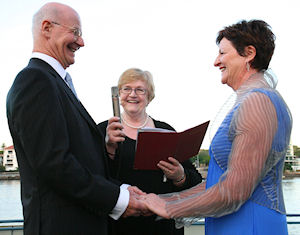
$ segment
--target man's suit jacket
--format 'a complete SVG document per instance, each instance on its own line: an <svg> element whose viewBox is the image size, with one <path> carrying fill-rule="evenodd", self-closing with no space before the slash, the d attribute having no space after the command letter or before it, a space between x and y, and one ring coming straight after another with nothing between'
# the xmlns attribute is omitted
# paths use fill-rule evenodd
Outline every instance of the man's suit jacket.
<svg viewBox="0 0 300 235"><path fill-rule="evenodd" d="M76 98L67 85L50 65L39 59L31 59L27 67L18 74L7 96L7 114L9 126L18 160L21 179L21 186L24 221L24 232L29 235L42 234L61 235L73 234L107 234L107 216L117 202L120 190L118 185L110 181L104 149L104 138L97 128L96 124L82 105Z"/></svg>

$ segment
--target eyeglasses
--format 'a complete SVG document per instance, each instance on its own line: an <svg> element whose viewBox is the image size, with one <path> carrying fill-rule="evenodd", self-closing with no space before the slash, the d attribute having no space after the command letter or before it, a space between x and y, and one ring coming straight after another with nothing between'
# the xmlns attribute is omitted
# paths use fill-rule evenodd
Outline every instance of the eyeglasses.
<svg viewBox="0 0 300 235"><path fill-rule="evenodd" d="M59 26L64 27L68 29L72 32L75 37L80 37L82 36L82 32L81 29L80 29L76 27L72 27L68 26L52 21L51 23L52 23Z"/></svg>
<svg viewBox="0 0 300 235"><path fill-rule="evenodd" d="M145 95L147 90L139 87L138 88L124 87L120 89L121 92L125 94L131 94L133 89L134 93L135 91L135 94L140 95Z"/></svg>

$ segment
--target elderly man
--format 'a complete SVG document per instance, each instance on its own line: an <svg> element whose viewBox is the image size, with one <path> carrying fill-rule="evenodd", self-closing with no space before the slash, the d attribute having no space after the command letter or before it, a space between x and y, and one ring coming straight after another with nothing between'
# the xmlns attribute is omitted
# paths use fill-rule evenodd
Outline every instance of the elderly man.
<svg viewBox="0 0 300 235"><path fill-rule="evenodd" d="M75 52L84 45L81 30L81 23L78 13L68 6L58 3L47 3L33 16L33 33L34 45L32 57L27 67L18 74L7 96L7 114L9 126L17 154L21 179L23 212L24 216L24 235L49 234L53 235L62 234L106 234L108 215L117 220L121 215L126 216L139 215L145 206L136 199L142 192L135 187L122 185L111 181L107 167L107 158L105 151L104 138L97 128L95 123L78 99L70 76L65 69L74 63Z"/></svg>

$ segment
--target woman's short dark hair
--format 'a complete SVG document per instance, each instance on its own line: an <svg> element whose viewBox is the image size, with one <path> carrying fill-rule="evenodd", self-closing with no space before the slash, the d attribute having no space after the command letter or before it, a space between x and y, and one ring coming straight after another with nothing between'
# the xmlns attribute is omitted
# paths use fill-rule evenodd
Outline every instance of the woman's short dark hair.
<svg viewBox="0 0 300 235"><path fill-rule="evenodd" d="M241 56L245 56L245 47L251 45L255 47L256 51L256 55L254 59L250 61L251 67L256 69L259 71L266 69L268 69L269 64L273 54L275 47L275 36L271 30L271 27L265 22L261 20L255 20L247 21L243 20L239 22L230 26L225 27L223 30L219 31L218 35L216 39L216 43L219 44L222 39L225 38L230 41L237 51Z"/></svg>

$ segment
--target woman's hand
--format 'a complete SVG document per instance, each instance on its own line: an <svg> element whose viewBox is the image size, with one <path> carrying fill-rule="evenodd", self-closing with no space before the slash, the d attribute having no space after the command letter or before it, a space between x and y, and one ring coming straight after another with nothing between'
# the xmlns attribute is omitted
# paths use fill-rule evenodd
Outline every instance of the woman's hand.
<svg viewBox="0 0 300 235"><path fill-rule="evenodd" d="M170 219L170 217L167 212L166 209L166 201L159 197L158 195L152 193L144 196L142 196L141 200L143 201L149 210L158 215L165 218Z"/></svg>
<svg viewBox="0 0 300 235"><path fill-rule="evenodd" d="M113 117L108 120L108 124L106 130L105 143L106 141L106 148L107 152L111 159L114 159L115 152L118 146L117 143L125 140L125 135L122 130L123 128L123 127L119 120L121 119L118 117Z"/></svg>
<svg viewBox="0 0 300 235"><path fill-rule="evenodd" d="M178 186L184 183L185 181L185 175L183 166L174 158L172 157L170 157L168 158L169 162L164 161L160 161L157 166L162 170L167 178L173 180L173 183Z"/></svg>

